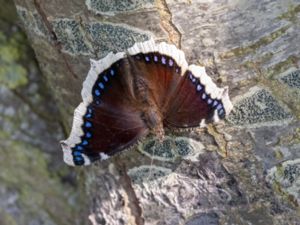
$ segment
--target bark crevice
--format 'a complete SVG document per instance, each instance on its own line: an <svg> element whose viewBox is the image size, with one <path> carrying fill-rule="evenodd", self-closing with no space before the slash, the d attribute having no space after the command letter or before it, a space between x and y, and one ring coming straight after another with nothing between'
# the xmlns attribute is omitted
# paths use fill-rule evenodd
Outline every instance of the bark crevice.
<svg viewBox="0 0 300 225"><path fill-rule="evenodd" d="M39 0L34 0L33 2L36 9L42 20L50 35L50 38L54 44L53 44L58 53L62 58L64 63L65 63L66 67L70 73L73 77L73 78L77 79L78 77L73 70L71 66L66 57L62 51L62 46L58 39L56 34L52 26L52 25L48 19L46 14L43 9Z"/></svg>
<svg viewBox="0 0 300 225"><path fill-rule="evenodd" d="M156 5L161 18L161 24L162 26L168 34L170 41L180 49L181 47L181 33L172 20L172 14L170 10L166 1L164 0L156 0Z"/></svg>
<svg viewBox="0 0 300 225"><path fill-rule="evenodd" d="M131 179L127 173L127 169L125 165L120 165L120 163L118 163L118 165L121 169L122 167L122 173L120 178L120 182L126 192L128 199L128 207L130 208L132 216L134 216L136 225L144 225L144 219L142 213L142 209L140 205L139 200L132 185Z"/></svg>

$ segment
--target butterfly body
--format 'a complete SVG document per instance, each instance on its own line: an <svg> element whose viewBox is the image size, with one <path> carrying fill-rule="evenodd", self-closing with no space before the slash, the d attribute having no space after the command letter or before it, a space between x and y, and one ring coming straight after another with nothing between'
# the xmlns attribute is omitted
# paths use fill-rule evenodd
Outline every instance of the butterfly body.
<svg viewBox="0 0 300 225"><path fill-rule="evenodd" d="M72 130L69 138L62 142L65 162L71 165L87 165L98 159L104 159L127 148L149 133L156 135L161 140L164 136L164 127L175 128L196 127L205 121L216 121L230 112L232 106L228 96L228 89L218 88L206 74L204 68L192 65L188 67L183 53L174 46L163 43L157 45L152 41L137 44L125 52L115 54L111 53L106 57L98 61L91 61L91 69L83 85L82 93L83 101L75 110Z"/></svg>

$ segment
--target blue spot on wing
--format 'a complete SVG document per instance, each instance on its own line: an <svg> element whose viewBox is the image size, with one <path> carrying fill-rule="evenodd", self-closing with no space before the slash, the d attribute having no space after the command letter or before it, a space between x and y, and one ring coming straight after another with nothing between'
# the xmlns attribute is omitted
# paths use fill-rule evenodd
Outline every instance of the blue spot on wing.
<svg viewBox="0 0 300 225"><path fill-rule="evenodd" d="M73 156L78 157L76 156L81 156L81 152L77 151L73 151L72 155L73 153Z"/></svg>
<svg viewBox="0 0 300 225"><path fill-rule="evenodd" d="M74 159L74 164L77 165L83 165L84 163L84 158L81 156L74 156L73 161Z"/></svg>
<svg viewBox="0 0 300 225"><path fill-rule="evenodd" d="M92 127L92 123L88 121L86 121L84 126L87 128L88 128Z"/></svg>
<svg viewBox="0 0 300 225"><path fill-rule="evenodd" d="M218 101L216 100L214 100L213 105L214 108L218 103Z"/></svg>
<svg viewBox="0 0 300 225"><path fill-rule="evenodd" d="M93 116L91 115L93 114L89 113L85 115L85 118L91 118Z"/></svg>
<svg viewBox="0 0 300 225"><path fill-rule="evenodd" d="M225 112L223 108L219 110L218 109L218 114L220 118L224 118L225 116Z"/></svg>
<svg viewBox="0 0 300 225"><path fill-rule="evenodd" d="M102 82L101 82L97 84L99 85L98 86L102 89L104 89L104 86Z"/></svg>
<svg viewBox="0 0 300 225"><path fill-rule="evenodd" d="M219 103L217 107L217 110L223 109L221 108L223 107L221 103Z"/></svg>
<svg viewBox="0 0 300 225"><path fill-rule="evenodd" d="M198 92L202 90L203 88L201 84L198 84L196 88Z"/></svg>
<svg viewBox="0 0 300 225"><path fill-rule="evenodd" d="M115 72L112 68L110 71L111 76L114 76L115 74Z"/></svg>
<svg viewBox="0 0 300 225"><path fill-rule="evenodd" d="M96 90L94 91L96 96L100 96L101 93L100 92L98 89L94 89Z"/></svg>
<svg viewBox="0 0 300 225"><path fill-rule="evenodd" d="M218 111L220 115L224 114L224 110L222 109L221 109Z"/></svg>
<svg viewBox="0 0 300 225"><path fill-rule="evenodd" d="M210 98L208 98L207 103L210 105L211 104L213 100Z"/></svg>
<svg viewBox="0 0 300 225"><path fill-rule="evenodd" d="M88 141L87 140L83 140L82 143L82 145L86 146L87 144L88 146Z"/></svg>
<svg viewBox="0 0 300 225"><path fill-rule="evenodd" d="M82 151L83 149L83 147L79 145L78 145L74 148L78 151Z"/></svg>
<svg viewBox="0 0 300 225"><path fill-rule="evenodd" d="M86 132L86 136L85 134L86 138L91 138L92 136L93 135L89 132Z"/></svg>
<svg viewBox="0 0 300 225"><path fill-rule="evenodd" d="M106 75L104 75L103 78L105 82L108 82L108 79Z"/></svg>

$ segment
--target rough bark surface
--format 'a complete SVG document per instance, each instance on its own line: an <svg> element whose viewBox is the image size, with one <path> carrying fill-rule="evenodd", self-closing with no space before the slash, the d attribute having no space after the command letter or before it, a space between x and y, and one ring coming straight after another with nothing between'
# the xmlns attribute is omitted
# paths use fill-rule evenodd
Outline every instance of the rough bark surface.
<svg viewBox="0 0 300 225"><path fill-rule="evenodd" d="M58 111L39 69L33 52L28 42L17 15L13 1L0 0L0 120L0 225L32 225L41 224L56 225L83 224L82 220L83 216L74 217L74 215L81 215L87 212L82 206L83 202L80 198L80 193L76 188L75 171L65 166L58 151L58 141L62 139L64 135Z"/></svg>
<svg viewBox="0 0 300 225"><path fill-rule="evenodd" d="M90 209L89 219L93 225L104 224L171 224L257 224L300 224L299 215L300 149L300 77L299 73L300 13L300 2L296 0L254 0L250 1L238 0L185 0L165 0L105 1L89 0L85 1L61 0L50 1L36 0L15 0L15 5L35 51L39 64L56 100L66 127L70 128L74 108L79 104L81 86L89 68L89 58L102 58L110 51L124 50L139 41L146 40L153 35L157 41L164 40L175 44L185 52L188 62L206 66L207 71L220 86L229 85L235 108L226 122L201 129L169 133L169 137L160 145L149 138L134 148L109 160L101 162L85 169L85 183Z"/></svg>

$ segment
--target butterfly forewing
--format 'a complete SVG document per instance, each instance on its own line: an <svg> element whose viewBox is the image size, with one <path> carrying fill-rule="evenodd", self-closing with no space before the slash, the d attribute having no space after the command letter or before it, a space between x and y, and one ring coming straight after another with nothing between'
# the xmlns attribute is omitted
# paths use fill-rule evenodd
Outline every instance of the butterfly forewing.
<svg viewBox="0 0 300 225"><path fill-rule="evenodd" d="M80 156L83 152L91 161L101 158L104 154L108 156L112 155L124 149L133 144L141 137L147 133L147 128L141 118L140 114L141 114L128 91L129 90L120 66L121 62L116 63L110 68L100 74L92 89L93 95L93 101L90 103L84 116L84 121L82 125L82 129L84 133L81 137L81 142L76 144L72 149L72 153L74 157L74 165L80 165L85 160Z"/></svg>

